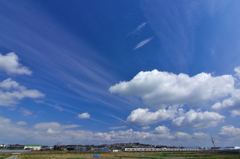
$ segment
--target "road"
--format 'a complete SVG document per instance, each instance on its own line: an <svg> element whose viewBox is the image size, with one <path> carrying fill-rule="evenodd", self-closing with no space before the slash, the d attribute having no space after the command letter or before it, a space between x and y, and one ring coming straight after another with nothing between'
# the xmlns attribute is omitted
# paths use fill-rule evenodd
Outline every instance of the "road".
<svg viewBox="0 0 240 159"><path fill-rule="evenodd" d="M14 154L11 156L4 159L18 159L18 155L17 154Z"/></svg>

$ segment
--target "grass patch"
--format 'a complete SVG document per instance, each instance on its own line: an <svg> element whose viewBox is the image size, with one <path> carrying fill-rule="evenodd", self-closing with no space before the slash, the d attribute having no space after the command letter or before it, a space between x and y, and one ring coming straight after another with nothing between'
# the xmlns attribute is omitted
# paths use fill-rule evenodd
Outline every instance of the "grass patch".
<svg viewBox="0 0 240 159"><path fill-rule="evenodd" d="M84 158L65 158L68 159L86 159Z"/></svg>
<svg viewBox="0 0 240 159"><path fill-rule="evenodd" d="M7 153L1 153L0 155L0 159L4 159L11 156L13 154Z"/></svg>

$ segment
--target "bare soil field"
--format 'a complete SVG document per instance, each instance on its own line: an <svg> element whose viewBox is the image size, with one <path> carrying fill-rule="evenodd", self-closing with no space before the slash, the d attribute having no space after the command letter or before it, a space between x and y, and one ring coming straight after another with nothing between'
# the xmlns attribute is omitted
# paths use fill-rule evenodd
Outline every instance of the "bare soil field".
<svg viewBox="0 0 240 159"><path fill-rule="evenodd" d="M184 158L191 159L197 158L202 159L240 159L240 153L238 152L218 152L210 151L190 152L80 152L66 152L58 151L60 152L52 151L38 152L34 151L36 152L24 153L23 153L19 155L19 159L92 159L94 154L99 154L100 158L109 159L131 159L135 158L150 159L186 159Z"/></svg>

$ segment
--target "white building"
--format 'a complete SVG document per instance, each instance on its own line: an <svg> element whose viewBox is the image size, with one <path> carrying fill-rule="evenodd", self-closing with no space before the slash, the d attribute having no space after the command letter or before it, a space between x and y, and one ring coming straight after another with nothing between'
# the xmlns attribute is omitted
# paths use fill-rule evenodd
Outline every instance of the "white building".
<svg viewBox="0 0 240 159"><path fill-rule="evenodd" d="M239 150L240 148L240 146L228 146L230 147L226 147L223 149L230 150Z"/></svg>
<svg viewBox="0 0 240 159"><path fill-rule="evenodd" d="M41 149L41 145L25 145L24 148L26 150L40 150Z"/></svg>
<svg viewBox="0 0 240 159"><path fill-rule="evenodd" d="M135 152L133 151L140 152L138 151L142 152L145 151L149 152L160 151L200 151L197 149L189 149L183 148L185 149L175 148L125 148L125 151Z"/></svg>

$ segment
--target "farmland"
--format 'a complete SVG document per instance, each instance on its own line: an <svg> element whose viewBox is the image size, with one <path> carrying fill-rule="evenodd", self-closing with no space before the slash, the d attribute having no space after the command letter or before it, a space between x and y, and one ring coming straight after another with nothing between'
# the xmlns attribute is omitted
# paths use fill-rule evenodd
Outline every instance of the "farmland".
<svg viewBox="0 0 240 159"><path fill-rule="evenodd" d="M190 159L192 158L213 159L234 159L238 158L240 159L240 153L236 151L235 152L225 151L210 151L190 152L116 152L90 152L80 152L82 153L76 152L66 152L58 151L60 152L53 151L49 151L47 152L39 152L23 153L19 155L19 159L91 159L94 154L99 154L100 157L106 159L130 159L134 158L151 159L161 159L159 158L166 159L170 158L173 159L182 159L186 158Z"/></svg>

